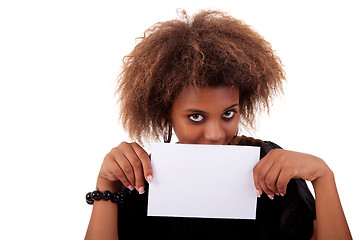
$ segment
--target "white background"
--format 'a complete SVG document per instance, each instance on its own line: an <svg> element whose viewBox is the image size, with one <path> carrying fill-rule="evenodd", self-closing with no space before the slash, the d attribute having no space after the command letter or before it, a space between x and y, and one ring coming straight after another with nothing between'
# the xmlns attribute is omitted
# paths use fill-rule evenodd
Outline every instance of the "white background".
<svg viewBox="0 0 360 240"><path fill-rule="evenodd" d="M251 25L272 44L285 65L288 81L284 87L286 95L274 102L270 116L263 116L258 122L258 130L251 135L266 140L271 140L288 149L310 153L323 158L335 173L341 199L354 239L360 238L358 192L358 143L360 115L358 106L360 41L359 32L360 18L356 1L228 1L126 1L38 1L13 1L0 2L0 167L1 193L0 202L1 235L3 239L80 239L84 237L92 208L85 203L85 193L94 189L97 175L103 158L109 150L127 138L117 121L118 112L113 95L117 75L120 70L122 59L135 45L135 39L154 23L176 18L176 8L184 8L190 15L203 8L221 9Z"/></svg>

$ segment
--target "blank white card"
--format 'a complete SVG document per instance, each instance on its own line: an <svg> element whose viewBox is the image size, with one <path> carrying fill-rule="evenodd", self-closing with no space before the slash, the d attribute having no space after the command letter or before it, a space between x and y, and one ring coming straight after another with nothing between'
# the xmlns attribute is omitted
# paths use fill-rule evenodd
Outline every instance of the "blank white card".
<svg viewBox="0 0 360 240"><path fill-rule="evenodd" d="M244 146L218 145L205 145L153 143L152 148L151 160L154 173L153 182L149 185L148 216L194 217L201 218L222 218L245 219L255 219L256 215L256 206L257 198L253 178L253 169L259 159L260 153L260 147Z"/></svg>

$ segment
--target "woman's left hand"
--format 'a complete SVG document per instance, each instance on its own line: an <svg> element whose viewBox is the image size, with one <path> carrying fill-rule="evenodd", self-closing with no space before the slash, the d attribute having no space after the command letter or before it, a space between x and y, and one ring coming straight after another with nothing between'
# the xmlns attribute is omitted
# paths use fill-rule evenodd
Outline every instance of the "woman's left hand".
<svg viewBox="0 0 360 240"><path fill-rule="evenodd" d="M299 178L310 181L313 181L332 172L323 160L312 155L279 149L273 149L262 159L256 165L253 170L254 181L258 196L259 196L264 192L268 195L270 199L273 199L275 194L278 195L285 195L288 182L293 178Z"/></svg>

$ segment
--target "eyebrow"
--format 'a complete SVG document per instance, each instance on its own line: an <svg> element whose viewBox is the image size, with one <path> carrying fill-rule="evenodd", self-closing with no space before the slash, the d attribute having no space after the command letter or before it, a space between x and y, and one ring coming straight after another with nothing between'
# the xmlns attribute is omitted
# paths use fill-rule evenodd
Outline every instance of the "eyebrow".
<svg viewBox="0 0 360 240"><path fill-rule="evenodd" d="M185 112L189 112L204 113L208 113L206 112L201 110L195 109L186 109ZM239 104L234 104L230 106L223 110L225 111L236 106L239 106Z"/></svg>

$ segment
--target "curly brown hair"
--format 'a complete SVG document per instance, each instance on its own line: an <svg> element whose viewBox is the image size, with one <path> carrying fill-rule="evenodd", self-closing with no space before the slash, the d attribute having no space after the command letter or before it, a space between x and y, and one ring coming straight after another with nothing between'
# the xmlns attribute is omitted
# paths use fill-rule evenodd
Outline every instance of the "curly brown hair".
<svg viewBox="0 0 360 240"><path fill-rule="evenodd" d="M145 31L140 43L138 43L131 53L123 58L123 68L118 80L116 92L120 106L120 120L132 139L137 140L141 145L144 141L158 140L161 135L166 124L166 116L170 111L174 99L184 86L207 87L226 86L239 88L239 97L241 124L254 127L253 123L257 112L268 109L272 97L282 92L282 83L285 77L281 61L274 53L269 43L249 26L242 21L234 18L220 11L202 11L190 18L185 11L180 12L180 19L157 23Z"/></svg>

